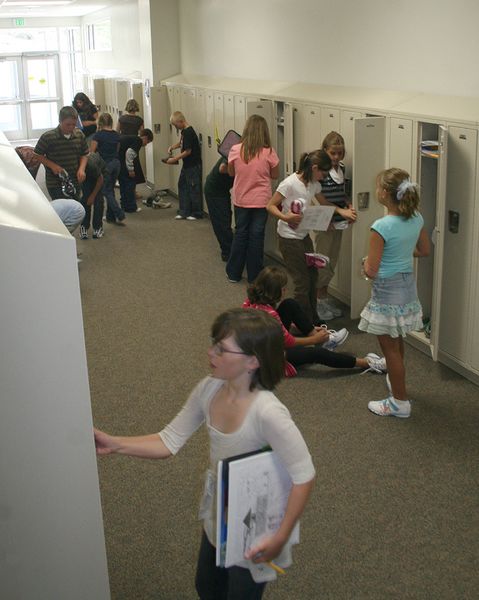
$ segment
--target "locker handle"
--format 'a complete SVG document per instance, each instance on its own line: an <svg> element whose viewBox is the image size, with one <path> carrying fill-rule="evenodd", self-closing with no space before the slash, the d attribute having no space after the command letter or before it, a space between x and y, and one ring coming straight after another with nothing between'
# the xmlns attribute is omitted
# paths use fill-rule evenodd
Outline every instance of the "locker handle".
<svg viewBox="0 0 479 600"><path fill-rule="evenodd" d="M451 233L458 233L459 231L459 220L460 216L459 212L450 210L448 212L448 228Z"/></svg>
<svg viewBox="0 0 479 600"><path fill-rule="evenodd" d="M333 118L334 116L333 112L332 114L331 112L329 115L330 118Z"/></svg>
<svg viewBox="0 0 479 600"><path fill-rule="evenodd" d="M398 125L398 128L401 129L405 129L404 125Z"/></svg>
<svg viewBox="0 0 479 600"><path fill-rule="evenodd" d="M211 148L212 146L212 137L210 136L208 136L208 147Z"/></svg>
<svg viewBox="0 0 479 600"><path fill-rule="evenodd" d="M459 139L463 140L467 140L467 136L465 134L461 134L459 137Z"/></svg>

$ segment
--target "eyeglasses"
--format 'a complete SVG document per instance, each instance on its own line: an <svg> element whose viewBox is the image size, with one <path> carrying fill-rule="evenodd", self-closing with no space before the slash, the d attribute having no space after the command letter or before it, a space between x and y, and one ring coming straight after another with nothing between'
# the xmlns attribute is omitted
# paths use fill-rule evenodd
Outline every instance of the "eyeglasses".
<svg viewBox="0 0 479 600"><path fill-rule="evenodd" d="M244 352L240 351L235 351L227 349L222 346L220 342L215 342L212 338L211 343L211 347L214 352L217 356L221 356L226 353L242 355L244 355L248 356L248 354Z"/></svg>

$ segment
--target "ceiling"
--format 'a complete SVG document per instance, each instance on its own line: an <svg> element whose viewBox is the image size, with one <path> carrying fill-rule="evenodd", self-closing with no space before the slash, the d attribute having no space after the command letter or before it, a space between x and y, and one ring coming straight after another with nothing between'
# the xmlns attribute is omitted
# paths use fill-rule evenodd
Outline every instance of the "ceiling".
<svg viewBox="0 0 479 600"><path fill-rule="evenodd" d="M80 17L104 8L115 3L113 0L0 0L0 18L35 17Z"/></svg>

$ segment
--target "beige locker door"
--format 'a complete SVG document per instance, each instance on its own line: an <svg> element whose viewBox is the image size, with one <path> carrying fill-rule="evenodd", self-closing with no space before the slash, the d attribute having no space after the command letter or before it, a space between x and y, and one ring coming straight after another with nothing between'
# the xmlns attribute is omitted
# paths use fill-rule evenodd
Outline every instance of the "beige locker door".
<svg viewBox="0 0 479 600"><path fill-rule="evenodd" d="M389 168L394 167L404 169L414 178L413 169L413 121L409 119L392 118L390 120L389 150Z"/></svg>
<svg viewBox="0 0 479 600"><path fill-rule="evenodd" d="M346 171L346 177L351 180L352 176L353 147L354 139L354 119L365 117L362 113L354 111L341 110L340 119L340 133L343 137L345 142L345 148L346 152L344 160Z"/></svg>
<svg viewBox="0 0 479 600"><path fill-rule="evenodd" d="M300 104L293 104L293 159L294 161L293 170L297 170L300 156L306 146L305 141L305 134L306 130L305 119L305 107Z"/></svg>
<svg viewBox="0 0 479 600"><path fill-rule="evenodd" d="M431 313L431 326L430 349L433 360L437 361L439 346L440 320L443 275L444 255L444 245L445 213L447 186L448 137L447 127L439 126L439 150L437 184L436 215L436 221L433 235L434 243L433 291ZM445 319L450 317L445 315Z"/></svg>
<svg viewBox="0 0 479 600"><path fill-rule="evenodd" d="M125 110L126 103L130 99L131 95L131 86L129 81L125 80L117 80L116 83L117 103L118 107L118 114L121 115Z"/></svg>
<svg viewBox="0 0 479 600"><path fill-rule="evenodd" d="M332 131L336 131L339 132L340 126L340 110L334 108L322 107L321 110L321 136L320 144L317 146L320 147L322 141L326 135Z"/></svg>
<svg viewBox="0 0 479 600"><path fill-rule="evenodd" d="M170 167L161 162L161 159L167 156L167 149L170 144L168 94L165 86L158 87L152 85L150 92L151 120L154 137L153 142L145 147L145 155L146 169L145 173L148 183L153 184L155 190L170 188Z"/></svg>
<svg viewBox="0 0 479 600"><path fill-rule="evenodd" d="M203 183L208 173L207 169L206 158L207 136L206 132L207 130L205 112L205 91L202 89L197 89L196 98L196 111L198 122L198 128L197 132L201 148L202 168L202 177Z"/></svg>
<svg viewBox="0 0 479 600"><path fill-rule="evenodd" d="M323 138L321 134L321 109L317 106L310 105L304 107L305 111L304 110L305 137L304 141L306 146L300 150L300 154L304 152L310 152L320 148Z"/></svg>
<svg viewBox="0 0 479 600"><path fill-rule="evenodd" d="M219 92L215 92L214 103L215 124L214 129L214 143L216 149L219 142L223 139L224 135L224 94Z"/></svg>
<svg viewBox="0 0 479 600"><path fill-rule="evenodd" d="M375 194L377 174L385 167L385 145L386 119L382 117L371 117L354 120L354 134L353 151L354 155L353 170L353 184L352 203L358 214L357 222L352 226L352 254L351 277L351 318L358 318L360 313L370 296L370 283L361 276L361 259L368 254L370 231L370 227L373 222L384 215L384 208L377 202Z"/></svg>
<svg viewBox="0 0 479 600"><path fill-rule="evenodd" d="M246 121L246 99L242 96L234 96L234 125L233 129L241 135Z"/></svg>
<svg viewBox="0 0 479 600"><path fill-rule="evenodd" d="M293 159L293 106L286 102L284 105L283 117L284 135L284 167L285 177L290 175L294 172Z"/></svg>
<svg viewBox="0 0 479 600"><path fill-rule="evenodd" d="M445 213L443 279L441 309L440 338L439 345L441 350L463 362L467 362L469 353L469 336L471 325L471 311L470 284L473 279L473 255L477 144L477 130L458 127L449 127L447 161L447 189Z"/></svg>
<svg viewBox="0 0 479 600"><path fill-rule="evenodd" d="M224 94L224 111L223 124L224 132L220 139L222 139L228 130L235 129L235 99L233 95L229 94Z"/></svg>
<svg viewBox="0 0 479 600"><path fill-rule="evenodd" d="M105 94L105 78L97 78L93 80L93 90L94 102L97 106L101 112L106 111Z"/></svg>
<svg viewBox="0 0 479 600"><path fill-rule="evenodd" d="M144 95L143 84L139 82L134 82L131 87L131 94L132 92L131 98L137 101L140 109L139 115L143 117L144 115L144 105L143 101ZM166 89L165 92L166 95Z"/></svg>
<svg viewBox="0 0 479 600"><path fill-rule="evenodd" d="M205 133L206 137L205 154L205 169L206 173L210 172L217 160L217 146L215 140L215 124L216 120L215 107L215 92L213 91L207 90L205 94L205 119L206 129Z"/></svg>

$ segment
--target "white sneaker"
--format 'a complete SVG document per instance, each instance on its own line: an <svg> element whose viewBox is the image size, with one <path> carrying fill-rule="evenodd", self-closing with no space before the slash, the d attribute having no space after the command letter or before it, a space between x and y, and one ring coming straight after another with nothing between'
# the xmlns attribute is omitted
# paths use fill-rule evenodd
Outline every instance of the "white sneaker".
<svg viewBox="0 0 479 600"><path fill-rule="evenodd" d="M185 220L185 217L179 214L178 214L173 218L176 220Z"/></svg>
<svg viewBox="0 0 479 600"><path fill-rule="evenodd" d="M387 367L385 358L378 355L374 353L368 353L365 358L368 362L369 368L364 371L363 370L363 374L370 371L382 374L387 372Z"/></svg>
<svg viewBox="0 0 479 600"><path fill-rule="evenodd" d="M344 315L341 309L329 298L326 299L324 299L324 303L325 302L327 307L331 313L332 313L334 318L340 317Z"/></svg>
<svg viewBox="0 0 479 600"><path fill-rule="evenodd" d="M343 344L347 338L349 334L348 330L345 327L337 331L335 330L327 330L329 334L329 340L322 345L322 347L328 350L333 350L337 347Z"/></svg>
<svg viewBox="0 0 479 600"><path fill-rule="evenodd" d="M188 217L187 215L186 220L191 221L196 221L197 219L197 218L191 215L189 216Z"/></svg>
<svg viewBox="0 0 479 600"><path fill-rule="evenodd" d="M171 202L166 201L159 198L156 198L152 203L153 208L159 208L163 209L170 208L171 206Z"/></svg>
<svg viewBox="0 0 479 600"><path fill-rule="evenodd" d="M368 403L368 409L375 414L382 416L393 416L403 418L409 418L411 411L411 406L409 400L401 401L397 400L391 396L381 401L372 401Z"/></svg>
<svg viewBox="0 0 479 600"><path fill-rule="evenodd" d="M329 307L326 301L322 300L318 300L317 305L317 312L318 316L321 321L326 321L331 320L335 317L334 316Z"/></svg>
<svg viewBox="0 0 479 600"><path fill-rule="evenodd" d="M80 228L80 236L79 234L80 239L88 239L88 229L81 225Z"/></svg>

